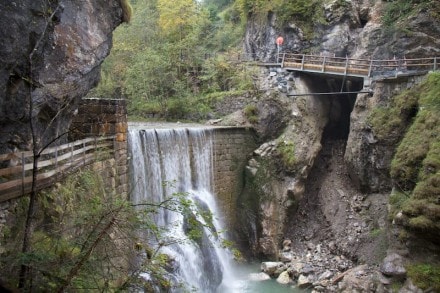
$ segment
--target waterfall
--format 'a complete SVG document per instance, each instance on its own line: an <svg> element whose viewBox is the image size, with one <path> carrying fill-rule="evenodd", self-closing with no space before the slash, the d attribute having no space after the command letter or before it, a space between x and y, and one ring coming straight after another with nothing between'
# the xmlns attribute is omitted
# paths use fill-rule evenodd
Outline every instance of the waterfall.
<svg viewBox="0 0 440 293"><path fill-rule="evenodd" d="M137 204L148 202L160 203L168 199L175 193L186 193L188 197L201 211L194 210L194 215L199 223L206 223L207 220L198 214L204 210L209 211L213 214L212 223L217 231L223 230L222 223L218 220L219 214L213 193L213 142L214 134L212 129L204 128L143 129L133 129L129 130L129 144L131 153L132 185L132 203ZM178 265L173 273L175 278L185 283L188 289L194 288L200 292L215 292L226 286L231 274L230 265L231 256L226 250L221 248L215 235L212 230L204 227L199 240L195 241L190 239L187 234L190 219L185 218L182 214L164 209L159 209L154 216L154 222L159 226L168 228L163 238L174 243L163 247L161 252L171 256Z"/></svg>

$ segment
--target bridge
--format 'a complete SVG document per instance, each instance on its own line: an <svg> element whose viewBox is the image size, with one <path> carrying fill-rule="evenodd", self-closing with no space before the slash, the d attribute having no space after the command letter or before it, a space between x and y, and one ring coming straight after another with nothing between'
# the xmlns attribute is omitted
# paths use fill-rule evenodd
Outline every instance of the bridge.
<svg viewBox="0 0 440 293"><path fill-rule="evenodd" d="M405 75L413 75L426 73L430 71L435 71L439 69L439 65L440 57L421 58L411 59L395 59L385 60L363 59L337 57L289 53L278 53L276 63L269 63L263 62L258 64L264 66L277 66L289 71L294 71L315 73L331 75L338 75L350 77L368 78L377 77L389 77Z"/></svg>

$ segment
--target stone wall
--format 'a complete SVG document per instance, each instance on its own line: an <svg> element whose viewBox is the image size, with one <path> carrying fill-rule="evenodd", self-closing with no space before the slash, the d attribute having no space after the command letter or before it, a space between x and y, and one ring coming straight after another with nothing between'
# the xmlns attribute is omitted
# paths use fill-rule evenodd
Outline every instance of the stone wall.
<svg viewBox="0 0 440 293"><path fill-rule="evenodd" d="M82 99L78 109L78 113L74 117L70 129L69 140L78 140L86 137L101 136L108 136L115 135L114 144L114 151L113 162L109 160L105 162L100 162L105 169L105 164L109 164L113 167L109 170L114 170L115 174L109 177L112 185L118 194L126 196L128 189L127 136L127 132L128 128L127 119L126 101L121 99Z"/></svg>
<svg viewBox="0 0 440 293"><path fill-rule="evenodd" d="M224 221L229 229L237 224L237 200L244 186L244 177L245 167L253 151L256 147L255 133L253 129L245 128L226 128L215 128L214 137L214 190L218 200L219 207L225 217Z"/></svg>

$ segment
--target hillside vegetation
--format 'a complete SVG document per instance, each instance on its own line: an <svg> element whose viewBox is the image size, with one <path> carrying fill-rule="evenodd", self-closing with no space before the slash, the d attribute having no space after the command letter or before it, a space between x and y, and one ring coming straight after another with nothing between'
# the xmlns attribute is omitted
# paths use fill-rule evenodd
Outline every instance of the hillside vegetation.
<svg viewBox="0 0 440 293"><path fill-rule="evenodd" d="M190 0L175 1L165 0L132 0L133 13L130 24L121 25L114 33L114 45L111 55L107 58L102 67L101 81L97 88L92 91L89 96L104 98L127 98L129 102L128 111L132 117L143 118L154 116L164 119L180 119L190 117L195 120L205 119L211 111L212 104L223 97L217 92L226 92L225 96L252 89L252 81L243 66L238 66L229 60L238 57L237 52L244 30L244 24L236 7L230 0L197 2Z"/></svg>
<svg viewBox="0 0 440 293"><path fill-rule="evenodd" d="M402 126L409 122L410 125L398 147L391 165L391 175L397 190L391 195L390 202L392 206L392 217L401 211L404 217L403 224L411 231L427 235L430 239L438 242L440 233L440 204L439 200L440 188L440 143L437 138L440 131L440 73L431 73L423 83L394 97L388 107L377 108L371 115L372 128L379 139L385 139L389 135L400 130Z"/></svg>

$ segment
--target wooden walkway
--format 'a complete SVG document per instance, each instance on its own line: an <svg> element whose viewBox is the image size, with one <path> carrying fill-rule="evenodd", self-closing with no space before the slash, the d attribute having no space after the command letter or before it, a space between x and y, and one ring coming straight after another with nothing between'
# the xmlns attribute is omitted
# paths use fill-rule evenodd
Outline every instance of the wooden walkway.
<svg viewBox="0 0 440 293"><path fill-rule="evenodd" d="M66 144L45 149L41 154L38 164L38 170L36 186L37 190L45 188L64 178L66 175L80 167L87 165L93 162L101 156L105 156L108 152L112 153L114 148L114 136L106 136L108 137L88 138ZM33 155L32 151L25 151L0 155L0 202L19 197L30 192L32 184L33 160Z"/></svg>
<svg viewBox="0 0 440 293"><path fill-rule="evenodd" d="M362 78L384 76L413 75L431 71L439 70L440 57L423 58L413 59L398 59L384 60L362 59L346 58L312 55L288 53L280 53L277 57L277 61L274 65L279 66L287 70L294 71L299 71L324 74L349 76L350 77L360 77ZM271 66L271 63L263 63L260 65Z"/></svg>

